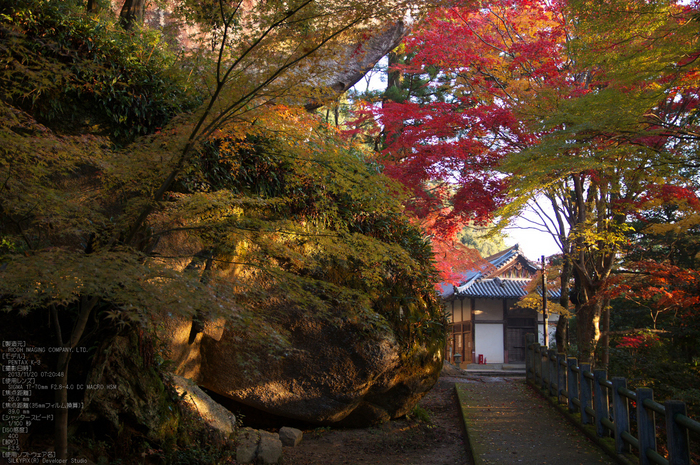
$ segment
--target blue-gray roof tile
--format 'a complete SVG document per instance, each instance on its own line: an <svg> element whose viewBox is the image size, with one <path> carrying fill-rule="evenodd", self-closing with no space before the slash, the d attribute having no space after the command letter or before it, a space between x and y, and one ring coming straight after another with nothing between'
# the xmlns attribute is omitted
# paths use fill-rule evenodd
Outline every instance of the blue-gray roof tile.
<svg viewBox="0 0 700 465"><path fill-rule="evenodd" d="M448 298L454 295L460 297L501 298L509 298L518 299L527 295L526 288L531 278L502 278L498 277L488 278L492 273L485 270L480 271L470 271L462 274L461 284L457 287L443 283L441 287L441 294L443 298ZM533 271L538 268L521 254L519 247L516 245L503 252L485 259L498 271L519 256L523 256ZM548 294L549 299L558 299L561 291L549 289Z"/></svg>

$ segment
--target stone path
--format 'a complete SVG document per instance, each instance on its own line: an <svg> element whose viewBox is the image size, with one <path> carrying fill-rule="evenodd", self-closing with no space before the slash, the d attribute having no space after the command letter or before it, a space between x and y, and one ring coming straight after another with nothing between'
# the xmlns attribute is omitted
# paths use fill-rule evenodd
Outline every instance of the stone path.
<svg viewBox="0 0 700 465"><path fill-rule="evenodd" d="M539 465L544 464L580 465L609 464L616 463L534 392L522 378L480 377L460 377L444 379L455 382L460 396L460 402L465 418L476 465L495 464Z"/></svg>

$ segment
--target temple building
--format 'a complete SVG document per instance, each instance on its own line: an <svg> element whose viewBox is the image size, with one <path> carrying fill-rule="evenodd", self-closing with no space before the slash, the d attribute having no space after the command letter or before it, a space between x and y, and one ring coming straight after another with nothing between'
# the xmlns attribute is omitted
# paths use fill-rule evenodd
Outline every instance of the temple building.
<svg viewBox="0 0 700 465"><path fill-rule="evenodd" d="M454 363L457 353L463 367L472 363L501 364L520 364L525 362L525 337L527 333L539 334L539 339L543 342L543 314L533 309L516 307L516 302L527 294L526 287L534 277L539 267L524 256L517 245L486 258L482 269L463 272L460 286L443 286L442 298L446 301L447 308L452 317L452 331L448 331L447 355L450 362ZM549 334L552 341L558 317L555 313L549 317ZM559 299L558 293L548 290L548 299Z"/></svg>

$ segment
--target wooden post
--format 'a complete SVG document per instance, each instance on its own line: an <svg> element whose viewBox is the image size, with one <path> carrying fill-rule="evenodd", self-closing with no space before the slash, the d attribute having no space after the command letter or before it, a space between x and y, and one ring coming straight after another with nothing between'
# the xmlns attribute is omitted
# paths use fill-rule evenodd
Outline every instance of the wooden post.
<svg viewBox="0 0 700 465"><path fill-rule="evenodd" d="M530 333L526 334L526 375L527 379L534 379L534 351L535 335Z"/></svg>
<svg viewBox="0 0 700 465"><path fill-rule="evenodd" d="M667 445L669 452L669 465L690 465L689 443L688 430L684 427L676 422L676 415L686 415L686 405L682 401L671 400L664 403L666 414Z"/></svg>
<svg viewBox="0 0 700 465"><path fill-rule="evenodd" d="M570 413L575 413L576 409L573 399L578 397L578 383L573 370L577 363L577 358L568 358L567 363L567 375L568 397L568 409Z"/></svg>
<svg viewBox="0 0 700 465"><path fill-rule="evenodd" d="M625 452L629 452L629 447L622 438L622 432L629 432L629 415L627 398L622 396L619 392L619 388L627 388L627 382L625 378L619 377L614 377L612 380L613 411L615 431L615 443L616 453L621 454Z"/></svg>
<svg viewBox="0 0 700 465"><path fill-rule="evenodd" d="M540 358L542 365L542 369L541 388L546 390L549 380L549 366L547 358L547 350L546 346L541 346L540 349L541 351Z"/></svg>
<svg viewBox="0 0 700 465"><path fill-rule="evenodd" d="M539 343L534 344L535 368L535 383L541 382L542 376L542 368L541 351L541 347Z"/></svg>
<svg viewBox="0 0 700 465"><path fill-rule="evenodd" d="M550 396L558 395L557 387L558 383L558 376L557 365L558 361L556 351L555 349L548 350L549 368L550 366L549 373L550 374L549 381L549 392Z"/></svg>
<svg viewBox="0 0 700 465"><path fill-rule="evenodd" d="M585 373L590 371L590 364L580 364L579 369L580 397L581 407L581 421L583 425L592 423L590 416L586 409L591 407L591 384L589 379L585 377Z"/></svg>
<svg viewBox="0 0 700 465"><path fill-rule="evenodd" d="M608 437L608 429L603 425L602 420L604 419L609 419L609 413L608 390L601 383L606 380L607 374L606 370L595 370L594 373L593 390L594 400L596 432L598 437Z"/></svg>
<svg viewBox="0 0 700 465"><path fill-rule="evenodd" d="M547 302L546 269L545 255L541 255L542 269L542 294L543 316L543 329L544 345L546 349L549 349L548 317Z"/></svg>
<svg viewBox="0 0 700 465"><path fill-rule="evenodd" d="M557 388L557 401L561 403L563 398L567 397L566 370L565 366L563 366L566 362L566 353L558 353L557 356L557 373L558 377Z"/></svg>
<svg viewBox="0 0 700 465"><path fill-rule="evenodd" d="M643 406L644 400L649 399L653 401L653 390L650 388L639 388L636 390L637 398L637 420L638 430L639 452L639 465L650 465L652 463L647 455L647 450L651 449L656 452L655 413Z"/></svg>

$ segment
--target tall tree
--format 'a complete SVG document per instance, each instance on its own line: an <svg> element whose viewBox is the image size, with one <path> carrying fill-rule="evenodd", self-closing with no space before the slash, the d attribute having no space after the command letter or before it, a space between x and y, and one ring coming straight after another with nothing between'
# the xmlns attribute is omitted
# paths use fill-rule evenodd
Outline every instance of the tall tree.
<svg viewBox="0 0 700 465"><path fill-rule="evenodd" d="M414 208L419 217L437 209L443 212L436 226L436 234L451 236L467 222L488 220L493 211L504 202L505 181L496 169L500 159L509 151L532 144L537 136L525 129L513 111L515 105L545 85L555 86L559 68L566 65L561 53L562 27L551 8L537 2L494 1L479 7L456 7L437 10L412 34L404 41L404 53L409 58L402 63L397 62L392 72L404 74L404 91L387 92L390 98L377 111L387 136L384 152L388 174L402 181L416 196Z"/></svg>
<svg viewBox="0 0 700 465"><path fill-rule="evenodd" d="M145 8L146 0L126 0L120 11L120 22L123 28L128 31L134 27L143 24L145 12ZM88 11L93 11L95 8L94 0L90 0L88 4Z"/></svg>
<svg viewBox="0 0 700 465"><path fill-rule="evenodd" d="M541 95L531 105L547 109L536 123L542 132L538 146L512 155L503 169L515 174L511 186L516 197L525 200L542 191L542 186L557 186L563 190L558 202L563 217L567 218L575 287L574 298L577 310L578 341L582 359L592 359L601 334L600 328L607 302L601 290L613 269L629 228L628 218L637 211L641 196L654 196L659 185L691 182L688 171L678 169L689 154L680 149L679 140L668 131L668 124L659 121L677 120L678 115L666 111L670 99L677 100L681 75L689 75L671 64L688 61L684 56L693 48L684 21L691 12L670 2L622 2L592 11L588 2L572 2L568 13L577 34L569 42L569 52L581 78L566 98ZM612 25L624 16L630 24L630 28L617 28Z"/></svg>

